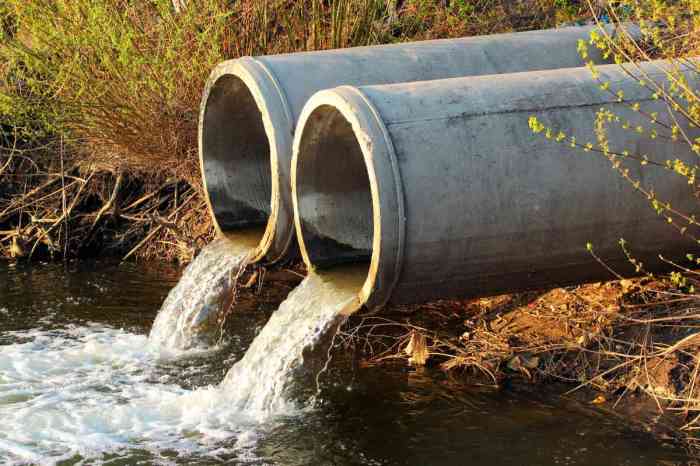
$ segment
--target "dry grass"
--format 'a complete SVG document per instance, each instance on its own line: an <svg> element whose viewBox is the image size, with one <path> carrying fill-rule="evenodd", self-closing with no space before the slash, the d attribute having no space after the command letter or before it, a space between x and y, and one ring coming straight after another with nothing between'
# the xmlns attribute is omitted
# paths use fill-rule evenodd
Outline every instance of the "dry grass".
<svg viewBox="0 0 700 466"><path fill-rule="evenodd" d="M16 149L8 154L5 164L7 173L3 174L3 194L0 198L0 251L9 257L42 259L56 257L90 256L96 254L124 254L130 250L139 255L147 254L169 260L179 258L188 259L212 237L211 227L198 221L205 209L204 202L197 192L186 183L160 177L144 178L121 171L114 173L94 167L84 169L72 158L59 156L58 160L43 156L34 149L27 151ZM61 143L49 147L62 154Z"/></svg>
<svg viewBox="0 0 700 466"><path fill-rule="evenodd" d="M439 366L444 370L461 373L477 384L498 385L514 377L531 383L560 382L570 384L573 392L584 388L600 393L595 402L604 403L614 409L622 400L646 398L652 400L661 420L676 425L683 441L693 447L700 447L700 440L696 435L700 425L700 296L688 293L687 288L678 289L667 281L644 278L586 285L539 293L535 292L466 301L444 301L422 306L398 307L385 310L381 316L357 315L350 320L341 334L342 345L353 346L363 354L363 364L370 365L397 362L416 366L415 350L416 335L420 333L425 349L425 364Z"/></svg>

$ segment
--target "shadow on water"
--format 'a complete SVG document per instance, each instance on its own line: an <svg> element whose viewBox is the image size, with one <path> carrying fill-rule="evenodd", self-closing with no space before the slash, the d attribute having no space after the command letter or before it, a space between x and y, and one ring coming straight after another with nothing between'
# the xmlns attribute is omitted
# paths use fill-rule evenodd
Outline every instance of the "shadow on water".
<svg viewBox="0 0 700 466"><path fill-rule="evenodd" d="M172 446L153 451L147 437L132 439L131 446L90 459L86 464L130 465L135 464L277 464L286 466L307 465L602 465L693 465L682 450L664 445L590 405L564 399L550 393L524 393L465 387L437 372L412 373L396 367L357 368L347 355L338 354L322 377L322 389L313 409L306 409L300 414L275 420L222 442L212 442L210 449L191 451L177 446L194 433L175 431ZM72 265L9 266L0 262L0 349L30 341L35 330L42 330L42 338L65 329L84 329L92 325L123 330L140 338L146 335L163 300L179 276L179 270L165 266L121 265L104 262L84 262ZM279 275L271 277L261 295L244 292L236 311L229 320L227 342L218 350L159 362L144 382L137 377L123 379L132 382L177 386L186 391L219 383L233 363L242 357L249 344L299 278ZM298 389L300 393L314 393L315 379L302 371ZM82 457L77 454L56 464L78 464ZM3 450L3 435L0 431L0 464L9 453ZM14 405L0 403L0 409L10 413ZM98 390L117 390L113 381ZM0 395L3 389L4 375L0 370Z"/></svg>

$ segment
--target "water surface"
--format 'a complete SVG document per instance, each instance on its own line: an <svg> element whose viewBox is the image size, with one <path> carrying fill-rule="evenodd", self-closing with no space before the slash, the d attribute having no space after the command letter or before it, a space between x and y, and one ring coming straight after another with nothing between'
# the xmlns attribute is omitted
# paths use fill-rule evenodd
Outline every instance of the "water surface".
<svg viewBox="0 0 700 466"><path fill-rule="evenodd" d="M0 464L171 464L388 465L691 465L681 450L660 443L590 405L555 397L461 386L438 373L417 373L398 368L360 368L344 355L338 355L321 378L322 391L311 408L301 401L317 389L313 371L298 371L298 408L260 423L236 410L218 386L234 363L238 361L295 282L288 280L269 282L262 296L242 296L234 316L228 321L227 338L216 348L174 354L149 344L148 335L159 307L180 275L176 269L82 261L76 265L0 266ZM312 367L323 367L325 354L305 356Z"/></svg>

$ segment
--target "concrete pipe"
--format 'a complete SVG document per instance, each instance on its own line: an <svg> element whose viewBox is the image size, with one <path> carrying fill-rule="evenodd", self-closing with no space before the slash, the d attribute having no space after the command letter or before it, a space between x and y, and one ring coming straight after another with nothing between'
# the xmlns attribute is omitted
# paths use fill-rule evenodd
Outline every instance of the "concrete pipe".
<svg viewBox="0 0 700 466"><path fill-rule="evenodd" d="M598 109L609 108L633 125L651 123L611 93L602 90L586 67L358 88L346 86L316 93L303 109L295 136L292 175L296 229L305 263L313 270L348 262L365 262L368 274L358 297L371 309L387 303L418 303L439 298L483 296L614 278L586 249L589 241L610 266L626 274L632 268L617 242L623 237L629 242L632 252L649 267L659 266L658 253L685 254L698 245L688 242L651 209L650 202L614 171L606 158L534 135L527 124L530 115L585 142L595 142L594 123ZM688 180L664 168L627 160L631 176L686 213L699 210ZM697 160L685 144L673 144L662 138L652 139L616 124L608 128L613 149L627 150L661 160ZM615 65L600 66L601 80L610 82L612 90L622 90L628 99L640 101L643 109L669 121L667 106ZM644 65L652 80L664 81L663 62ZM692 87L699 88L695 73L687 74ZM699 130L686 129L693 138Z"/></svg>
<svg viewBox="0 0 700 466"><path fill-rule="evenodd" d="M199 149L202 172L210 210L218 231L225 234L243 229L258 229L260 241L256 257L273 261L279 259L290 249L294 232L289 177L294 127L302 107L315 92L345 84L354 85L383 84L475 75L581 66L581 60L576 51L577 40L588 38L592 26L551 30L349 49L239 59L224 62L214 69L205 89L200 112ZM592 59L598 63L604 60L594 52Z"/></svg>

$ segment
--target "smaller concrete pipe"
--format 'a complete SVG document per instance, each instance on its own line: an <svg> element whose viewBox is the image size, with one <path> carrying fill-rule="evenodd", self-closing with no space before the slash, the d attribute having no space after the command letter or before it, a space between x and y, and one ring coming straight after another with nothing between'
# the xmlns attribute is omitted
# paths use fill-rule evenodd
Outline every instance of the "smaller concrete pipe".
<svg viewBox="0 0 700 466"><path fill-rule="evenodd" d="M372 309L388 303L416 303L439 298L481 296L614 278L585 249L590 241L603 259L623 273L632 270L617 241L625 237L635 255L651 268L659 265L658 253L684 255L698 245L688 242L651 209L650 203L617 174L606 159L534 135L527 124L531 115L584 141L595 141L594 123L598 109L607 108L636 125L650 122L601 88L586 68L566 69L359 88L346 86L316 93L304 107L295 136L292 175L296 230L304 260L310 268L322 268L345 262L365 262L369 269L359 299ZM693 213L699 209L686 179L660 167L627 161L631 175L681 211ZM626 149L661 161L679 158L697 162L687 145L647 137L617 125L609 127L611 150ZM649 92L615 65L600 66L601 79L624 92L627 99L640 101L643 109L671 122L665 103L652 99ZM663 61L642 66L653 80L666 82L658 67L666 65ZM695 74L687 74L692 87L699 88ZM698 130L684 129L696 137Z"/></svg>
<svg viewBox="0 0 700 466"><path fill-rule="evenodd" d="M575 27L561 29L401 44L239 59L223 62L214 69L205 88L200 113L199 136L199 154L208 204L218 231L225 234L243 229L260 229L257 259L265 256L272 261L282 258L290 248L294 231L289 172L292 154L293 133L301 108L315 92L342 85L384 84L454 77L580 66L582 61L576 52L577 40L587 39L592 27ZM599 64L605 61L595 50L590 58Z"/></svg>

